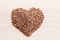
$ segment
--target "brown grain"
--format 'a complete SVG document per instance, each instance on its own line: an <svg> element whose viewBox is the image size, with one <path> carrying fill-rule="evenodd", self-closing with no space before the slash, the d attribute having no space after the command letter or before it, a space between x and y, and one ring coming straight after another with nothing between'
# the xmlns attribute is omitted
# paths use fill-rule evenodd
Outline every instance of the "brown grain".
<svg viewBox="0 0 60 40"><path fill-rule="evenodd" d="M30 10L26 10L22 8L16 8L18 9L14 9L12 12L12 22L13 26L14 26L26 35L29 36L36 30L40 27L43 21L44 17L44 16L41 10L39 9L34 8L30 8Z"/></svg>

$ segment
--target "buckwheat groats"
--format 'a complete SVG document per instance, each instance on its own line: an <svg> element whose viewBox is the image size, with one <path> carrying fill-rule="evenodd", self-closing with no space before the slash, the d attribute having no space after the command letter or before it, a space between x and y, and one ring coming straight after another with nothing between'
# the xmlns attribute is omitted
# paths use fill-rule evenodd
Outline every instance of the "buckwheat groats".
<svg viewBox="0 0 60 40"><path fill-rule="evenodd" d="M11 19L12 17L12 22L13 26L14 26L19 30L25 34L27 36L29 36L36 30L40 27L43 21L44 17L44 16L42 12L38 7L38 9L34 8L30 8L29 10L26 10L22 8L16 8L18 9L14 9L12 12L12 16Z"/></svg>

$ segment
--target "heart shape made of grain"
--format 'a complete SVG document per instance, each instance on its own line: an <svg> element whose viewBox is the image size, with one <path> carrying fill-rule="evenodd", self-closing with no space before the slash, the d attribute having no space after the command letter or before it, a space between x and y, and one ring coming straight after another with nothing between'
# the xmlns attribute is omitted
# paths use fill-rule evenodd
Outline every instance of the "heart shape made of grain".
<svg viewBox="0 0 60 40"><path fill-rule="evenodd" d="M27 36L29 36L36 30L40 27L43 21L44 17L43 13L42 12L38 7L38 9L34 8L30 8L29 10L26 10L22 8L16 8L18 9L14 9L12 12L12 22L13 26L14 26L19 30L25 34Z"/></svg>

